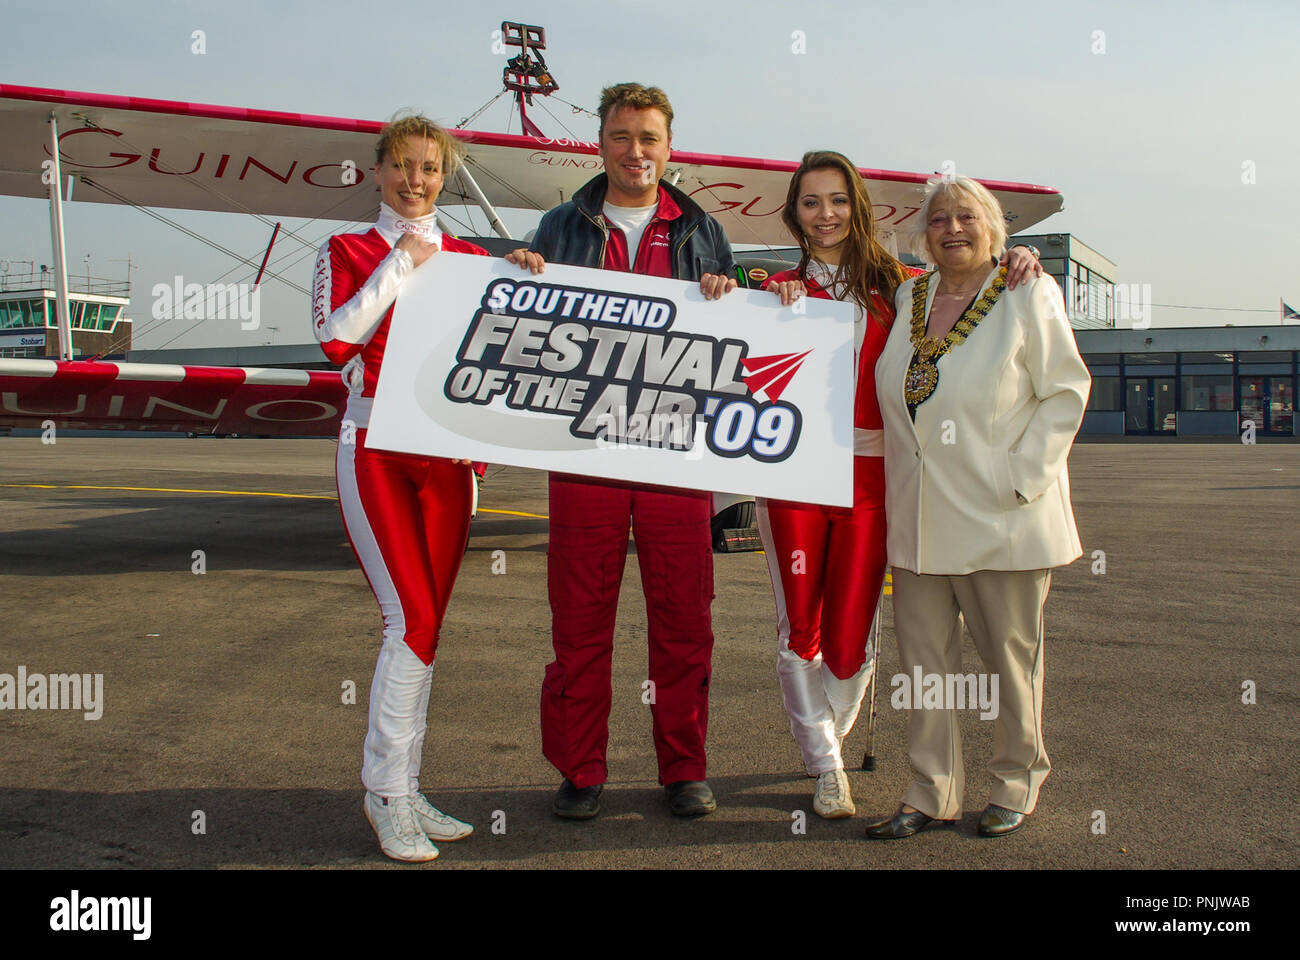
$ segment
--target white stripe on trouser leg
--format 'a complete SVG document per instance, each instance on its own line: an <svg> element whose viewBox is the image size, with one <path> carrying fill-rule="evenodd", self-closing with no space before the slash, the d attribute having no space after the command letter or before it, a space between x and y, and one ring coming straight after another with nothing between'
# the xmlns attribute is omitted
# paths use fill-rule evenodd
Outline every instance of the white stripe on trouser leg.
<svg viewBox="0 0 1300 960"><path fill-rule="evenodd" d="M404 795L418 769L409 770L412 742L422 730L426 713L417 710L426 674L431 673L405 643L405 619L395 587L362 504L356 479L355 462L356 443L339 442L336 463L336 477L346 530L380 606L384 621L383 640L370 695L369 728L365 742L362 777L367 790L385 796Z"/></svg>
<svg viewBox="0 0 1300 960"><path fill-rule="evenodd" d="M800 749L807 773L814 775L843 768L839 740L836 736L834 714L823 679L823 672L830 677L830 670L824 670L821 653L807 661L789 649L790 625L779 567L780 559L775 552L767 503L760 497L756 506L757 523L765 548L775 597L778 620L778 645L777 670L783 701L790 719L792 733Z"/></svg>
<svg viewBox="0 0 1300 960"><path fill-rule="evenodd" d="M404 615L397 590L389 573L373 529L365 512L356 480L355 459L356 443L345 444L339 441L336 470L340 503L348 535L378 602L384 622L384 639L404 639L406 630Z"/></svg>
<svg viewBox="0 0 1300 960"><path fill-rule="evenodd" d="M368 731L365 742L362 778L367 790L385 796L400 796L411 792L411 785L419 766L412 764L412 752L422 748L426 717L421 711L422 704L427 709L427 693L433 670L432 664L426 667L403 640L385 639L380 651L370 695Z"/></svg>
<svg viewBox="0 0 1300 960"><path fill-rule="evenodd" d="M858 672L846 679L836 678L829 668L823 666L822 678L827 698L834 715L834 736L841 741L851 730L859 713L866 691L870 683L873 666L874 650L869 642L866 652L866 660ZM869 634L875 636L875 620ZM880 615L877 606L876 617Z"/></svg>

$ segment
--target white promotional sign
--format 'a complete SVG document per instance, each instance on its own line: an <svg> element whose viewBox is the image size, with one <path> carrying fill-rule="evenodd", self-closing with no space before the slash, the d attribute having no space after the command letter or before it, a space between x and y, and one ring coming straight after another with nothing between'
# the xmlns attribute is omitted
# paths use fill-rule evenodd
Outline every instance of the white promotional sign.
<svg viewBox="0 0 1300 960"><path fill-rule="evenodd" d="M806 298L787 308L770 292L738 289L716 301L706 301L696 283L554 264L538 277L498 258L438 252L406 279L396 304L370 422L367 445L386 450L481 461L621 480L844 506L852 504L853 307L836 301Z"/></svg>

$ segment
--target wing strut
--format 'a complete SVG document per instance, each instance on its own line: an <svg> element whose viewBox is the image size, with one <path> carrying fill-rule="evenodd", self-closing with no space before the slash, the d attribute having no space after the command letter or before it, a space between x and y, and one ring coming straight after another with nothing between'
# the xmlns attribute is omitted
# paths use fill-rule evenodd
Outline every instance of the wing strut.
<svg viewBox="0 0 1300 960"><path fill-rule="evenodd" d="M464 177L471 193L480 207L487 216L494 231L501 237L505 239L514 239L469 171L466 164L462 163L457 172L460 175Z"/></svg>
<svg viewBox="0 0 1300 960"><path fill-rule="evenodd" d="M72 342L63 223L58 132L56 116L52 111L48 121L50 125L52 166L50 170L51 235L58 299L57 329L58 333L59 359L72 360Z"/></svg>

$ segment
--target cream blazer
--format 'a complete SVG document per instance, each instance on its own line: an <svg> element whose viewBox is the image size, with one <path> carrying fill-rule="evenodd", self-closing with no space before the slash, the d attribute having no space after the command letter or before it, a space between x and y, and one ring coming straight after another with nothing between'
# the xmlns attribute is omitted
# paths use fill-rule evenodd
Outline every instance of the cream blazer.
<svg viewBox="0 0 1300 960"><path fill-rule="evenodd" d="M884 422L889 562L915 573L959 575L981 570L1028 570L1054 567L1076 560L1082 552L1070 501L1067 458L1084 413L1091 377L1078 351L1058 284L1044 275L1006 291L965 342L940 359L938 388L918 407L914 425L904 402L904 380L911 357L910 324L914 278L900 287L896 295L897 318L876 368L876 384ZM926 308L927 319L938 285L937 273L931 279ZM990 271L982 286L987 289L996 271Z"/></svg>

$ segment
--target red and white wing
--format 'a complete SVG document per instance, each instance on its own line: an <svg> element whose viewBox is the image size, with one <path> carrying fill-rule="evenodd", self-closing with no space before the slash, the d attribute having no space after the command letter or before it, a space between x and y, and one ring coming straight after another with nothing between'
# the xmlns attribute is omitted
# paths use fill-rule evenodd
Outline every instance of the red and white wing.
<svg viewBox="0 0 1300 960"><path fill-rule="evenodd" d="M772 246L791 246L794 241L779 217L797 161L779 161L673 152L669 173L679 166L682 171L679 186L719 221L733 244L762 244ZM872 201L873 214L884 236L908 230L916 225L914 219L924 198L926 183L936 175L858 167ZM1004 210L1008 233L1021 231L1063 209L1063 200L1059 192L1049 187L976 178L996 196Z"/></svg>
<svg viewBox="0 0 1300 960"><path fill-rule="evenodd" d="M52 421L58 429L110 429L277 436L336 436L348 394L338 372L295 370L29 359L0 359L0 426L43 429Z"/></svg>
<svg viewBox="0 0 1300 960"><path fill-rule="evenodd" d="M790 179L799 162L675 151L671 155L665 177L698 202L705 212L717 218L732 243L788 247L793 241L780 218ZM548 209L568 198L603 167L595 144L520 136L470 132L465 135L477 181L494 204ZM911 227L932 175L859 167L871 198L878 225L885 234ZM1063 209L1063 199L1057 190L1039 185L979 179L1001 202L1010 233L1021 231ZM491 190L478 170L486 172L497 192Z"/></svg>
<svg viewBox="0 0 1300 960"><path fill-rule="evenodd" d="M42 177L51 156L48 118L52 112L58 120L60 162L64 176L77 179L74 200L162 207L350 220L370 219L378 208L378 197L368 171L374 162L375 122L56 90L0 84L0 194L46 198L49 189Z"/></svg>
<svg viewBox="0 0 1300 960"><path fill-rule="evenodd" d="M53 112L59 121L61 171L78 181L75 200L344 220L371 220L378 208L378 196L368 174L382 122L46 89L0 84L0 194L45 197L44 164L50 157L48 117ZM468 149L467 166L493 206L545 210L565 200L603 168L595 143L456 130ZM733 244L789 245L791 241L778 215L796 162L678 151L673 152L666 176L720 221ZM911 225L929 174L862 168L879 224L886 232ZM1023 230L1063 208L1062 198L1054 188L982 179L1001 202L1012 232ZM454 177L444 189L441 204L472 203L464 182Z"/></svg>

